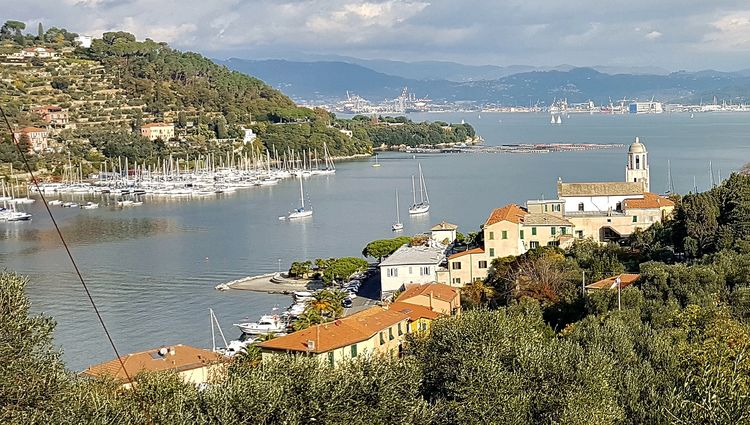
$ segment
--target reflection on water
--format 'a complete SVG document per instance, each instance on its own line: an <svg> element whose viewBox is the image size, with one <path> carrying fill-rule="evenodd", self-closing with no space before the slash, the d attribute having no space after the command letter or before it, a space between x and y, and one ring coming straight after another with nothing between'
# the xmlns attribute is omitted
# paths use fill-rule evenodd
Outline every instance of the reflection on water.
<svg viewBox="0 0 750 425"><path fill-rule="evenodd" d="M131 209L103 208L88 211L65 208L52 208L120 350L130 352L176 343L210 346L209 307L214 308L228 337L238 335L232 324L248 317L253 318L292 301L286 296L234 291L218 292L213 285L249 275L273 272L296 260L358 255L368 241L395 236L390 227L395 218L394 189L398 189L405 236L426 231L442 219L460 226L461 233L476 231L492 209L511 202L522 203L528 198L554 198L558 176L567 181L622 180L624 173L625 151L560 152L542 155L419 155L388 153L379 156L380 168L372 168L368 160L339 163L336 175L313 177L305 181L305 196L315 215L297 222L277 219L299 205L299 183L289 179L273 187L252 188L228 195L199 199L147 198L143 206ZM651 165L651 187L660 192L666 186L666 160L671 160L673 178L679 192L691 190L694 174L701 190L708 187L708 160L724 177L747 161L747 140L750 124L745 114L696 115L695 119L678 116L573 116L562 126L548 126L548 117L541 114L502 115L502 124L489 113L475 124L489 144L529 142L582 142L629 143L637 134L648 147ZM66 364L75 371L113 357L41 203L24 207L35 216L31 223L0 223L0 259L3 267L31 276L28 291L34 311L48 313L57 320L56 341L63 346ZM412 198L411 177L416 171L421 162L432 204L428 215L409 216L407 210ZM416 118L470 123L475 116L456 114L428 114Z"/></svg>

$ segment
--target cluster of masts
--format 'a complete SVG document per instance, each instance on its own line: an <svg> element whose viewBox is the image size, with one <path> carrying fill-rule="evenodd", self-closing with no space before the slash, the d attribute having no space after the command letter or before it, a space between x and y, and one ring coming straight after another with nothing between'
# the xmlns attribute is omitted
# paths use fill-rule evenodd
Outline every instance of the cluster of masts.
<svg viewBox="0 0 750 425"><path fill-rule="evenodd" d="M324 142L323 149L323 157L319 158L316 151L295 152L291 149L280 154L276 150L261 152L257 150L249 154L239 155L228 153L224 156L209 154L183 160L170 156L158 164L130 164L127 158L104 162L92 179L85 180L81 167L75 167L69 163L65 170L62 182L40 184L40 190L46 193L106 193L118 195L153 195L183 197L188 196L207 196L223 193L231 193L238 189L262 186L275 185L282 179L293 177L305 178L316 175L335 175L335 165Z"/></svg>

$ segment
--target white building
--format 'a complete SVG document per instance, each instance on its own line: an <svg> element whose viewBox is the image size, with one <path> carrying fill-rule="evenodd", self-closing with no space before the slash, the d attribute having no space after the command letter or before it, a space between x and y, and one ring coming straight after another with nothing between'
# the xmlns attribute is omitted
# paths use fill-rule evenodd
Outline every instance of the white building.
<svg viewBox="0 0 750 425"><path fill-rule="evenodd" d="M564 215L586 213L602 214L615 211L622 211L624 199L642 199L644 195L644 182L605 182L583 183L565 183L558 179L558 195L560 200L564 201Z"/></svg>
<svg viewBox="0 0 750 425"><path fill-rule="evenodd" d="M84 35L80 35L76 37L75 36L74 42L79 44L81 48L90 48L93 40L93 36Z"/></svg>
<svg viewBox="0 0 750 425"><path fill-rule="evenodd" d="M404 245L380 263L381 283L381 297L384 297L402 288L405 284L414 283L424 284L437 281L438 272L445 260L445 247L438 244L430 244L430 246L412 246Z"/></svg>
<svg viewBox="0 0 750 425"><path fill-rule="evenodd" d="M431 239L437 243L445 245L453 243L456 239L458 226L453 224L443 221L436 225L431 228Z"/></svg>
<svg viewBox="0 0 750 425"><path fill-rule="evenodd" d="M253 129L247 129L243 128L244 133L243 142L245 144L252 143L257 137L257 135L251 130Z"/></svg>

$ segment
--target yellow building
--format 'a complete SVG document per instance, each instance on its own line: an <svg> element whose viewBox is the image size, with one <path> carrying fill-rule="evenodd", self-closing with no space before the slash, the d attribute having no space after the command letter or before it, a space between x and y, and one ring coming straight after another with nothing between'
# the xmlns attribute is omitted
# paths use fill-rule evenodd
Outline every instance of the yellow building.
<svg viewBox="0 0 750 425"><path fill-rule="evenodd" d="M389 309L395 311L399 312L405 315L409 318L409 333L413 333L417 334L422 333L428 333L431 327L432 321L442 316L443 315L424 306L405 302L396 301L389 305Z"/></svg>
<svg viewBox="0 0 750 425"><path fill-rule="evenodd" d="M167 141L175 137L174 124L160 122L158 123L150 123L142 125L140 130L143 137L147 138L152 141L159 139L163 141Z"/></svg>
<svg viewBox="0 0 750 425"><path fill-rule="evenodd" d="M449 276L448 281L450 285L459 287L476 280L486 278L488 273L489 265L487 256L483 248L475 248L450 255L447 260Z"/></svg>
<svg viewBox="0 0 750 425"><path fill-rule="evenodd" d="M179 344L174 346L134 353L122 357L122 363L118 359L92 366L82 372L82 376L95 377L108 377L122 383L123 388L130 388L133 384L128 380L128 376L132 379L141 372L175 371L185 382L199 384L208 382L213 373L221 371L221 356L211 351Z"/></svg>
<svg viewBox="0 0 750 425"><path fill-rule="evenodd" d="M373 307L336 321L318 325L264 342L258 345L261 350L263 361L278 355L294 354L312 356L330 365L363 355L379 354L396 356L400 354L404 337L409 331L409 316L401 312L380 307Z"/></svg>

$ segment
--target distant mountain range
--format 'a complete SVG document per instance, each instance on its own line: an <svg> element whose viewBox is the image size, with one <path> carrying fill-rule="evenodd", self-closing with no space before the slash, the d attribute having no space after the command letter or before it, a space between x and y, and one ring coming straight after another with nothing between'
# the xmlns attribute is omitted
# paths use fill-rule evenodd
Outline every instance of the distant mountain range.
<svg viewBox="0 0 750 425"><path fill-rule="evenodd" d="M466 101L507 105L549 104L555 98L566 98L570 102L583 102L591 99L599 105L625 98L649 99L653 97L661 101L712 102L714 95L719 99L742 103L750 98L750 69L734 72L706 71L665 73L656 68L631 68L629 73L619 73L615 68L578 68L562 65L553 69L540 70L533 67L517 66L508 67L463 65L451 62L404 62L340 57L347 60L330 61L248 60L234 58L217 62L235 70L258 77L294 99L323 101L344 98L347 91L372 100L392 99L396 97L405 85L418 96L427 96L436 101Z"/></svg>

